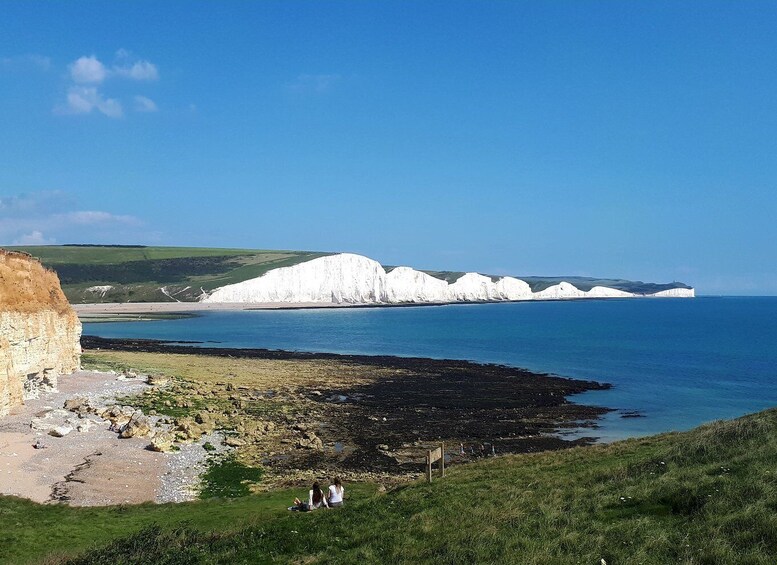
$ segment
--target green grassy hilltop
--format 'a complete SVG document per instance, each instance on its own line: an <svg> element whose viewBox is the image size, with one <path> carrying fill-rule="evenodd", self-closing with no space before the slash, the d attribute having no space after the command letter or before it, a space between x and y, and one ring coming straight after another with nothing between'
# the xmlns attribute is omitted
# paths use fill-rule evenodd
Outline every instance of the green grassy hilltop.
<svg viewBox="0 0 777 565"><path fill-rule="evenodd" d="M17 499L0 497L0 561L6 563L36 562L85 564L264 563L511 563L534 564L630 564L774 564L777 560L777 413L774 409L730 421L717 422L691 431L556 452L499 457L450 469L447 477L429 484L418 482L381 494L364 486L354 488L345 508L298 515L283 510L291 493L284 492L230 500L211 500L178 505L83 508L37 505ZM67 561L63 556L82 555Z"/></svg>
<svg viewBox="0 0 777 565"><path fill-rule="evenodd" d="M293 265L330 254L325 252L169 247L78 245L57 246L28 246L7 248L29 253L57 272L64 291L71 303L118 302L152 302L195 301L203 292L260 276L272 269ZM534 292L539 291L564 280L585 291L599 285L637 293L652 293L676 287L690 288L682 283L657 284L619 279L602 279L583 277L528 277L516 275L530 284ZM449 271L424 271L429 274L452 283L465 273Z"/></svg>
<svg viewBox="0 0 777 565"><path fill-rule="evenodd" d="M170 247L67 245L61 246L29 246L8 248L28 253L37 258L46 266L55 270L59 276L63 290L71 303L116 302L151 302L194 301L203 291L210 291L218 287L258 277L272 269L292 265L322 256L328 253L294 251ZM112 287L107 289L92 289L107 286Z"/></svg>

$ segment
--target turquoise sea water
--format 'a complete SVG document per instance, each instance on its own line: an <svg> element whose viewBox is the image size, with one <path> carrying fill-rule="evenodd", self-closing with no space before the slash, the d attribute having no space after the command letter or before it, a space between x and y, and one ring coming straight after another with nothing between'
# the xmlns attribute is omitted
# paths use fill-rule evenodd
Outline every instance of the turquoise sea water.
<svg viewBox="0 0 777 565"><path fill-rule="evenodd" d="M211 342L207 346L248 347L356 354L386 354L460 359L507 364L542 372L612 383L612 390L586 393L573 397L574 401L619 409L605 417L595 434L606 440L690 428L710 420L734 417L777 405L777 297L702 297L694 299L619 299L555 302L460 305L434 307L217 312L194 318L160 321L84 324L84 334L108 337L134 337ZM621 418L623 411L638 410L644 418Z"/></svg>

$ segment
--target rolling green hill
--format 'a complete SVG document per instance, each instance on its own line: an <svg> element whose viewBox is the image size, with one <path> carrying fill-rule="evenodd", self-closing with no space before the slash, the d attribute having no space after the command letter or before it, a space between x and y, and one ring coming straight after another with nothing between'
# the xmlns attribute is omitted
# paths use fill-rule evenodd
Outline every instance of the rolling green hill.
<svg viewBox="0 0 777 565"><path fill-rule="evenodd" d="M118 302L151 302L196 301L203 292L260 276L272 269L293 265L330 254L325 252L169 247L77 245L57 246L28 246L7 248L29 253L57 272L64 291L71 303ZM619 279L601 279L581 277L528 277L515 275L526 282L537 292L564 280L585 291L599 285L637 293L652 293L672 288L691 288L682 283L657 284ZM428 274L452 283L465 273L461 272L426 270Z"/></svg>
<svg viewBox="0 0 777 565"><path fill-rule="evenodd" d="M64 291L71 303L114 302L155 302L194 301L205 291L257 277L272 269L289 266L323 256L328 253L295 251L168 247L76 245L58 246L28 246L7 248L28 253L57 272ZM101 286L110 286L110 289L92 289Z"/></svg>
<svg viewBox="0 0 777 565"><path fill-rule="evenodd" d="M447 477L428 484L419 481L382 494L364 487L354 488L343 509L300 514L284 511L292 491L229 500L217 499L181 504L83 508L37 504L10 497L0 497L0 562L20 564L48 557L46 563L100 564L372 563L458 563L593 564L728 564L741 563L770 565L777 562L777 410L773 409L731 421L716 422L690 431L554 452L497 457L451 468ZM55 558L83 554L69 562Z"/></svg>

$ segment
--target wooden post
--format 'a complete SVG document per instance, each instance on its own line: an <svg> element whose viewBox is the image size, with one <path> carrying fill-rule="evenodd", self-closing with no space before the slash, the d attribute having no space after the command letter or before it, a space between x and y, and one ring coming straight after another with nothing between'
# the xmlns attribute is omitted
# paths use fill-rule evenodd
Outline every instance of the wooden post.
<svg viewBox="0 0 777 565"><path fill-rule="evenodd" d="M441 442L439 447L433 450L427 451L426 460L426 473L427 481L432 483L432 466L435 461L439 460L440 477L445 477L445 457L444 442Z"/></svg>

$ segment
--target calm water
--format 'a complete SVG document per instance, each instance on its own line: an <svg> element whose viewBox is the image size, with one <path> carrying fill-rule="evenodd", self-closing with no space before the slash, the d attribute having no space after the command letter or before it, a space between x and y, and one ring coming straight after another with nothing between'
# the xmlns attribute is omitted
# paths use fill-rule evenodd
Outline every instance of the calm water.
<svg viewBox="0 0 777 565"><path fill-rule="evenodd" d="M607 416L596 434L606 440L690 428L710 420L733 417L777 405L777 297L704 297L693 299L616 300L496 304L429 307L237 312L209 313L197 318L162 321L84 324L84 333L106 337L135 337L212 342L207 345L360 354L387 354L461 359L508 364L537 371L613 383L613 390L587 393L573 397L574 401L642 412L645 418L623 419L618 411Z"/></svg>

